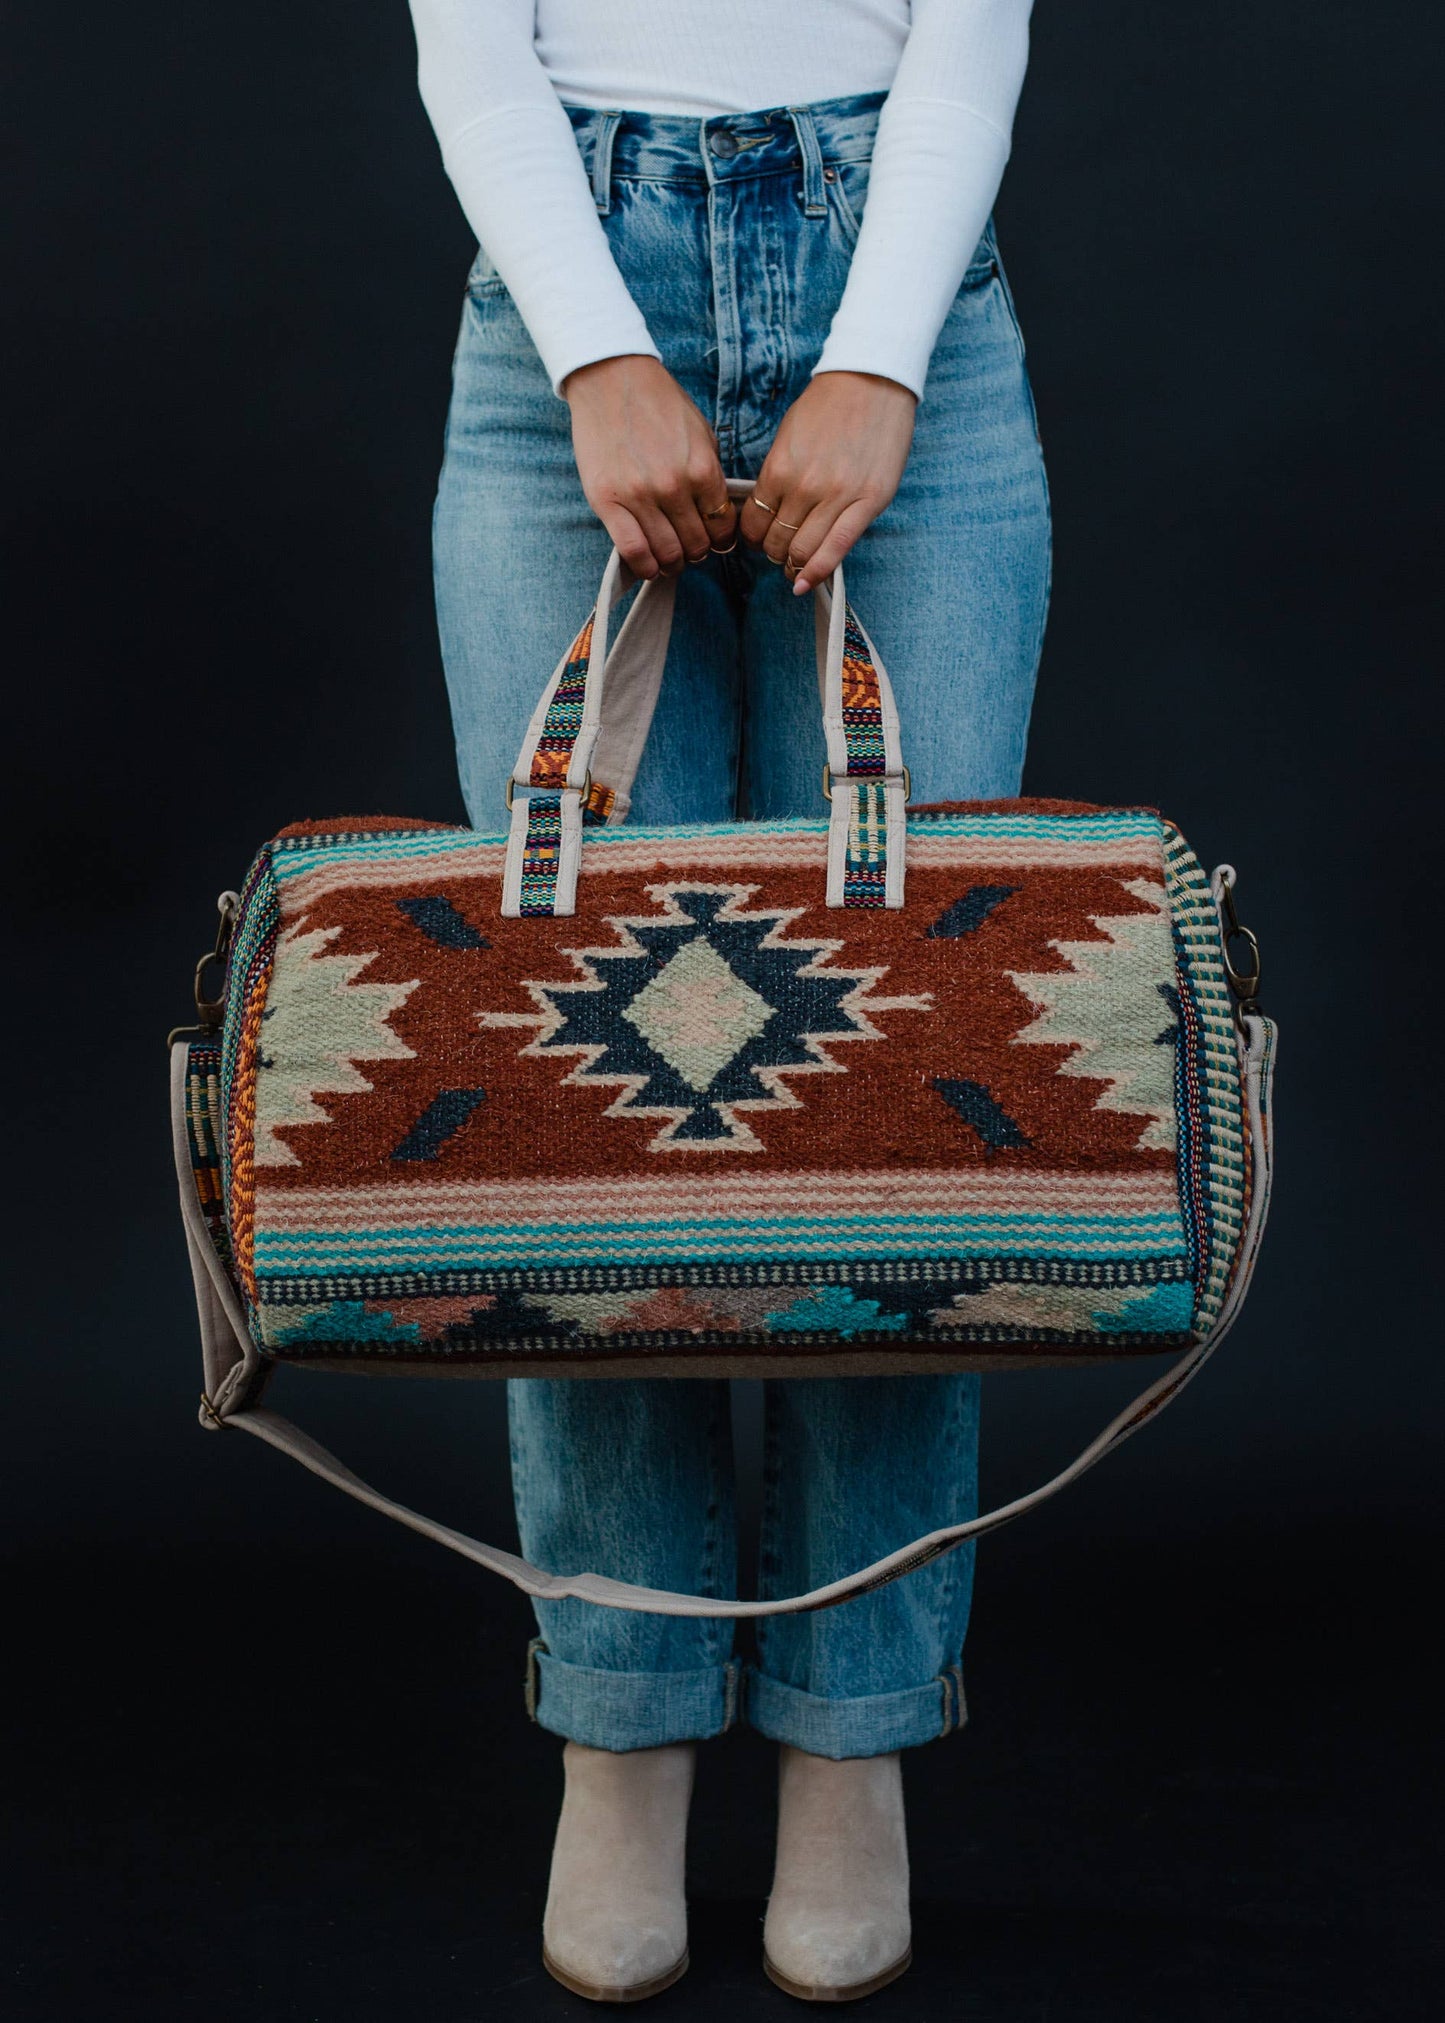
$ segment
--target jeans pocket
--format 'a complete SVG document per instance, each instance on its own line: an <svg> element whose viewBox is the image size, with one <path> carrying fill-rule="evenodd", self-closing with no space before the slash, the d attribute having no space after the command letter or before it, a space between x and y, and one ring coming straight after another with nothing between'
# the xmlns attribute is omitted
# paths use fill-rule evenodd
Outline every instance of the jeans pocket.
<svg viewBox="0 0 1445 2023"><path fill-rule="evenodd" d="M871 157L832 162L824 168L824 179L833 212L849 250L857 243L867 196L871 169Z"/></svg>
<svg viewBox="0 0 1445 2023"><path fill-rule="evenodd" d="M850 251L856 247L866 203L871 171L871 157L845 161L835 161L825 168L824 177L834 213ZM998 260L993 221L989 218L961 282L962 289L980 289L1003 274ZM1011 299L1008 304L1011 317L1013 313Z"/></svg>

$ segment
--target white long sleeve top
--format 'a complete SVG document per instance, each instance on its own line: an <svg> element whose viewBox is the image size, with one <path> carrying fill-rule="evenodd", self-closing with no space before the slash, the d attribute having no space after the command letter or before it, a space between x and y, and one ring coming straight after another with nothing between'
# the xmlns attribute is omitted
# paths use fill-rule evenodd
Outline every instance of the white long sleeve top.
<svg viewBox="0 0 1445 2023"><path fill-rule="evenodd" d="M886 89L873 149L868 198L846 285L814 371L855 370L895 379L922 396L929 357L997 194L1026 63L1030 0L522 0L410 0L419 53L419 86L462 210L508 288L557 391L570 371L597 359L631 352L661 356L614 260L563 104L707 117Z"/></svg>

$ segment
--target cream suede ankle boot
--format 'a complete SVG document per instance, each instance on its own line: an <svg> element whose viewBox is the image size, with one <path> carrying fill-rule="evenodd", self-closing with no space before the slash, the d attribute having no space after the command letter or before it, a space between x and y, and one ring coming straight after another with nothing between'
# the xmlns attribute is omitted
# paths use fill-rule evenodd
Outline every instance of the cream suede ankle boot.
<svg viewBox="0 0 1445 2023"><path fill-rule="evenodd" d="M899 1754L832 1761L786 1746L781 1748L776 1869L764 1927L764 1967L770 1979L787 1993L808 2001L851 2000L866 1996L901 1975L911 1963L908 1858Z"/></svg>
<svg viewBox="0 0 1445 2023"><path fill-rule="evenodd" d="M543 1963L552 1976L574 1993L598 2001L620 2002L645 1999L678 1981L688 1966L684 1873L687 1821L694 1774L695 1745L688 1743L624 1752L599 1750L568 1741L564 1750L565 1792L554 1847L543 1929Z"/></svg>

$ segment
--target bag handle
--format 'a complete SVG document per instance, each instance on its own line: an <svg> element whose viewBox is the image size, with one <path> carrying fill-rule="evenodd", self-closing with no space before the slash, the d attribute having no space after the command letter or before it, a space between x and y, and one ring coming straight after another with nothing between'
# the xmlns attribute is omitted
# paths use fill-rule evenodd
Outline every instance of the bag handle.
<svg viewBox="0 0 1445 2023"><path fill-rule="evenodd" d="M743 1601L654 1590L593 1573L553 1574L416 1512L376 1490L288 1419L256 1402L270 1376L250 1336L243 1307L209 1236L200 1210L190 1153L186 1095L188 1047L172 1048L172 1127L182 1212L197 1297L206 1385L201 1404L201 1424L212 1429L241 1430L263 1440L361 1503L505 1578L529 1595L550 1600L573 1598L627 1611L724 1619L800 1613L830 1607L885 1584L1035 1508L1075 1481L1177 1397L1214 1352L1239 1314L1255 1263L1268 1209L1272 1154L1271 1088L1277 1031L1271 1022L1254 1012L1241 1019L1246 1118L1252 1152L1250 1204L1233 1282L1211 1332L1126 1406L1074 1460L1035 1490L968 1521L935 1530L842 1579L794 1597Z"/></svg>
<svg viewBox="0 0 1445 2023"><path fill-rule="evenodd" d="M572 915L585 825L624 820L661 685L676 593L676 579L662 576L643 582L614 643L608 640L616 602L639 580L613 547L590 616L557 666L534 713L507 788L510 820L501 907L503 917ZM900 908L903 904L908 776L901 754L898 714L891 684L875 647L847 602L841 563L813 592L814 632L827 758L822 785L829 805L826 906ZM750 496L751 480L727 479L731 499Z"/></svg>

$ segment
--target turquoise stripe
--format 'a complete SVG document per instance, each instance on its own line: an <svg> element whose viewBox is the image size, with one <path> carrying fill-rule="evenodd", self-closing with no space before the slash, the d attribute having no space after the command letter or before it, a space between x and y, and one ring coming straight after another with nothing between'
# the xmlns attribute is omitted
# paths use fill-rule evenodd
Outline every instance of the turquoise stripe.
<svg viewBox="0 0 1445 2023"><path fill-rule="evenodd" d="M420 831L397 835L360 837L343 843L310 848L288 847L284 842L274 846L273 871L278 883L284 883L317 869L355 862L388 861L399 857L440 858L473 848L478 841L505 843L505 836L479 837L469 832L458 834Z"/></svg>
<svg viewBox="0 0 1445 2023"><path fill-rule="evenodd" d="M472 849L478 844L505 845L506 833L411 831L379 835L367 834L319 847L283 841L274 846L273 871L282 882L316 869L347 863L394 859L399 856L433 859ZM968 840L1106 840L1155 841L1160 833L1158 824L1141 817L1105 815L1082 817L1024 816L930 818L915 825L916 836ZM704 838L773 835L826 835L827 819L806 817L753 821L743 824L696 823L667 826L607 826L588 831L588 850L644 842L666 843Z"/></svg>
<svg viewBox="0 0 1445 2023"><path fill-rule="evenodd" d="M523 1244L539 1238L634 1235L641 1239L667 1234L711 1236L746 1234L768 1238L782 1232L830 1238L846 1233L876 1238L894 1230L922 1228L954 1232L976 1229L1003 1236L1017 1229L1103 1233L1119 1230L1165 1230L1178 1227L1178 1211L1172 1210L1130 1214L975 1213L964 1216L928 1215L884 1215L765 1217L634 1218L599 1222L529 1222L521 1225L453 1224L329 1231L257 1231L255 1241L279 1248L312 1243L411 1242L442 1237L480 1242L514 1241Z"/></svg>
<svg viewBox="0 0 1445 2023"><path fill-rule="evenodd" d="M486 1268L520 1264L744 1262L774 1258L945 1257L988 1260L1000 1256L1118 1258L1186 1255L1178 1219L1160 1223L1046 1229L944 1230L928 1225L821 1234L814 1228L750 1231L747 1239L718 1230L669 1231L665 1237L654 1230L523 1231L506 1238L494 1229L430 1235L419 1232L371 1239L358 1235L257 1241L256 1266L261 1275L323 1275L401 1269Z"/></svg>

